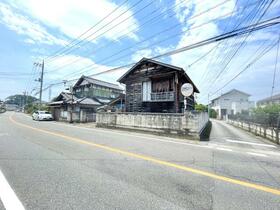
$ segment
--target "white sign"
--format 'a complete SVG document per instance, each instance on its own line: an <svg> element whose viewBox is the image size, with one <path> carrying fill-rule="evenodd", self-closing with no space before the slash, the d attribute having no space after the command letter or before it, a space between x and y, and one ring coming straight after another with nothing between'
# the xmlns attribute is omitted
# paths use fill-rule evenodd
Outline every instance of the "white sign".
<svg viewBox="0 0 280 210"><path fill-rule="evenodd" d="M186 97L191 96L193 94L194 88L193 90L193 85L189 83L186 83L182 85L181 89L181 93Z"/></svg>

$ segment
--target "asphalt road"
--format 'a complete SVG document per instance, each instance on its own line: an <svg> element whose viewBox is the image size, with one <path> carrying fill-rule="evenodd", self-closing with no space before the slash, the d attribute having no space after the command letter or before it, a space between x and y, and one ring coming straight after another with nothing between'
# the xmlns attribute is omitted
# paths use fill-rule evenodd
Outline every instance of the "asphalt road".
<svg viewBox="0 0 280 210"><path fill-rule="evenodd" d="M280 149L266 140L259 138L219 121L214 121L210 142L196 142L143 134L105 129L89 128L54 122L36 122L24 114L8 112L0 115L0 168L11 190L14 194L9 197L4 189L5 181L0 176L0 209L12 209L11 205L22 204L27 209L224 209L280 209Z"/></svg>

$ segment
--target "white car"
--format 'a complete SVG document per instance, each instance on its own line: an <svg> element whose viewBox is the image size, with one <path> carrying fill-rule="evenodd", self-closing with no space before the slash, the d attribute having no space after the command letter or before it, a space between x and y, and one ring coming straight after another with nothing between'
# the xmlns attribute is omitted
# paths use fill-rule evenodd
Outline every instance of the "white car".
<svg viewBox="0 0 280 210"><path fill-rule="evenodd" d="M32 119L35 120L41 121L42 120L53 120L53 117L51 113L47 111L37 111L32 114Z"/></svg>

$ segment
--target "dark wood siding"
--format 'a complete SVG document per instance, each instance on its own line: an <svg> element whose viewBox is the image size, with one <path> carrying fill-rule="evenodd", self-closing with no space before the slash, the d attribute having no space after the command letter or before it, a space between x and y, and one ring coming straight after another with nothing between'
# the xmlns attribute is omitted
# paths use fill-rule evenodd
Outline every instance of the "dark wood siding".
<svg viewBox="0 0 280 210"><path fill-rule="evenodd" d="M126 98L125 103L127 112L173 112L175 113L183 111L183 97L180 90L182 84L186 82L177 70L163 66L152 63L146 62L146 63L139 65L136 69L126 76L124 83L126 86ZM142 97L142 83L150 80L158 83L157 84L152 85L153 92L158 90L161 91L174 91L174 101L164 102L143 102ZM165 86L168 84L168 87L164 88L159 83L162 81Z"/></svg>

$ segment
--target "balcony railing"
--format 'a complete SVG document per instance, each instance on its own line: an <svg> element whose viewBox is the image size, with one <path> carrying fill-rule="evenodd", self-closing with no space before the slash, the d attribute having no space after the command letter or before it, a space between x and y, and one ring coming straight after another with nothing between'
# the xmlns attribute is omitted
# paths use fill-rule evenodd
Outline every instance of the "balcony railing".
<svg viewBox="0 0 280 210"><path fill-rule="evenodd" d="M151 93L151 101L158 102L165 101L163 102L168 101L174 101L174 93L173 91L171 92L157 92Z"/></svg>

